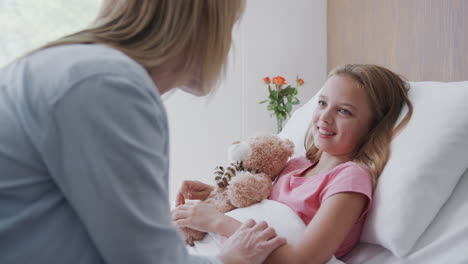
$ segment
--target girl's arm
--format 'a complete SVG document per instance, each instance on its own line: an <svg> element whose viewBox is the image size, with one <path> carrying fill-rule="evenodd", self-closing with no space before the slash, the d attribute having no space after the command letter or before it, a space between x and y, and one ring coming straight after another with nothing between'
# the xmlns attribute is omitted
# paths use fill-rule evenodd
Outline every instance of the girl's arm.
<svg viewBox="0 0 468 264"><path fill-rule="evenodd" d="M230 237L242 224L242 223L235 219L231 217L226 215L223 215L217 219L214 223L214 225L213 232L217 233L223 236Z"/></svg>
<svg viewBox="0 0 468 264"><path fill-rule="evenodd" d="M266 263L326 263L333 255L342 243L360 216L368 201L368 199L364 194L349 192L334 194L324 201L314 217L307 227L302 238L296 244L287 244L277 249L267 258Z"/></svg>

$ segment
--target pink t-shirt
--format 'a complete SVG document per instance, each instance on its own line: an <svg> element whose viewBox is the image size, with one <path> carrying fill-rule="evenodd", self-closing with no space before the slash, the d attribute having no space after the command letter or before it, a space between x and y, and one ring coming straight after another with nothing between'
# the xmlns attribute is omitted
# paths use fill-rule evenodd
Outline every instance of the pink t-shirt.
<svg viewBox="0 0 468 264"><path fill-rule="evenodd" d="M305 157L301 157L290 160L283 171L279 176L274 184L270 199L286 204L291 208L299 215L307 226L322 204L326 199L334 194L345 192L353 192L360 193L368 197L369 201L366 207L358 220L354 225L344 241L335 253L336 258L344 255L352 249L359 239L366 214L371 205L372 197L372 181L370 173L367 168L351 161L339 165L327 173L316 175L309 177L301 177L304 172L316 163L309 160Z"/></svg>

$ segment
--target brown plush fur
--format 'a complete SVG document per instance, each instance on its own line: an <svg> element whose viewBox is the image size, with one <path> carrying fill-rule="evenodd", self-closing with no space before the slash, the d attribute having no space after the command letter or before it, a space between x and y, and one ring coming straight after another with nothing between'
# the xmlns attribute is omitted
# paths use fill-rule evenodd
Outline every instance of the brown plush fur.
<svg viewBox="0 0 468 264"><path fill-rule="evenodd" d="M261 201L269 197L272 189L272 181L271 177L264 173L253 174L249 172L244 172L231 180L229 188L227 191L227 197L233 206L240 208L246 207L253 204Z"/></svg>
<svg viewBox="0 0 468 264"><path fill-rule="evenodd" d="M294 151L294 145L289 139L282 139L275 135L260 135L249 139L246 141L249 145L251 149L250 155L243 162L245 170L236 174L225 188L216 187L212 192L207 199L202 202L214 205L220 212L225 213L236 208L246 207L263 200L269 197L272 189L272 183L276 177L281 171ZM206 233L187 228L182 228L182 233L184 234L187 244L193 245L193 241L202 240Z"/></svg>

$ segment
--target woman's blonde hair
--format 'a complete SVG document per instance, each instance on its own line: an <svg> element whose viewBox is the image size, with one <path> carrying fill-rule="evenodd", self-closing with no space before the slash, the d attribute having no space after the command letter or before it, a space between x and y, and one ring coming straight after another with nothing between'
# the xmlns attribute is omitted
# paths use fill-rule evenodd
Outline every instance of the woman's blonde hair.
<svg viewBox="0 0 468 264"><path fill-rule="evenodd" d="M345 64L334 68L329 74L328 78L335 75L346 76L352 79L358 85L364 88L367 94L373 113L373 120L369 131L353 154L353 160L368 167L373 177L374 187L377 181L390 156L390 143L392 139L409 121L413 112L413 106L408 96L409 86L407 82L401 77L393 72L383 67L369 64ZM318 160L322 153L314 144L311 131L312 124L307 131L305 140L306 156L311 160ZM402 110L406 104L408 111L399 124L395 127Z"/></svg>
<svg viewBox="0 0 468 264"><path fill-rule="evenodd" d="M232 28L243 12L245 5L245 0L104 0L100 12L95 22L88 28L47 44L38 49L42 49L59 45L85 43L85 44L98 43L109 45L123 52L147 68L154 68L162 65L174 58L179 57L183 58L181 69L176 73L177 85L185 85L188 80L187 73L200 74L202 92L206 94L210 92L224 71L232 38Z"/></svg>

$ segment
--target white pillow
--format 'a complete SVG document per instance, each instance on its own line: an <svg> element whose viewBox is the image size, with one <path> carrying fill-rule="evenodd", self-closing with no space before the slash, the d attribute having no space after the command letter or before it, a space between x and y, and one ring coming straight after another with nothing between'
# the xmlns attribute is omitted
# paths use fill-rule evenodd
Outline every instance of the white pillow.
<svg viewBox="0 0 468 264"><path fill-rule="evenodd" d="M468 263L468 256L467 252L468 244L468 178L468 169L463 175L457 184L452 194L440 210L429 226L416 243L407 259L411 259L411 263Z"/></svg>
<svg viewBox="0 0 468 264"><path fill-rule="evenodd" d="M434 218L452 192L460 177L468 166L468 105L466 101L468 97L468 82L453 82L449 83L433 82L412 82L409 95L414 105L413 117L406 127L392 142L392 155L380 178L374 197L373 208L370 212L363 231L362 240L369 243L378 244L389 249L397 256L405 256L410 252L415 243ZM316 96L294 113L279 136L290 138L296 144L303 141L305 130L311 120L311 115L316 103ZM304 151L299 149L297 155L303 155Z"/></svg>
<svg viewBox="0 0 468 264"><path fill-rule="evenodd" d="M319 94L321 90L306 103L296 110L295 110L278 136L282 138L287 138L291 140L295 145L295 152L292 157L293 158L305 155L304 141L305 135L310 124L312 120L312 113L315 108L317 104L317 94Z"/></svg>
<svg viewBox="0 0 468 264"><path fill-rule="evenodd" d="M392 154L380 178L374 197L374 208L369 214L362 238L363 241L381 245L389 249L397 256L404 256L410 253L413 246L429 225L451 194L458 181L468 166L468 105L466 101L468 97L468 82L454 82L450 83L430 82L411 83L410 96L414 106L413 116L406 128L392 141Z"/></svg>

